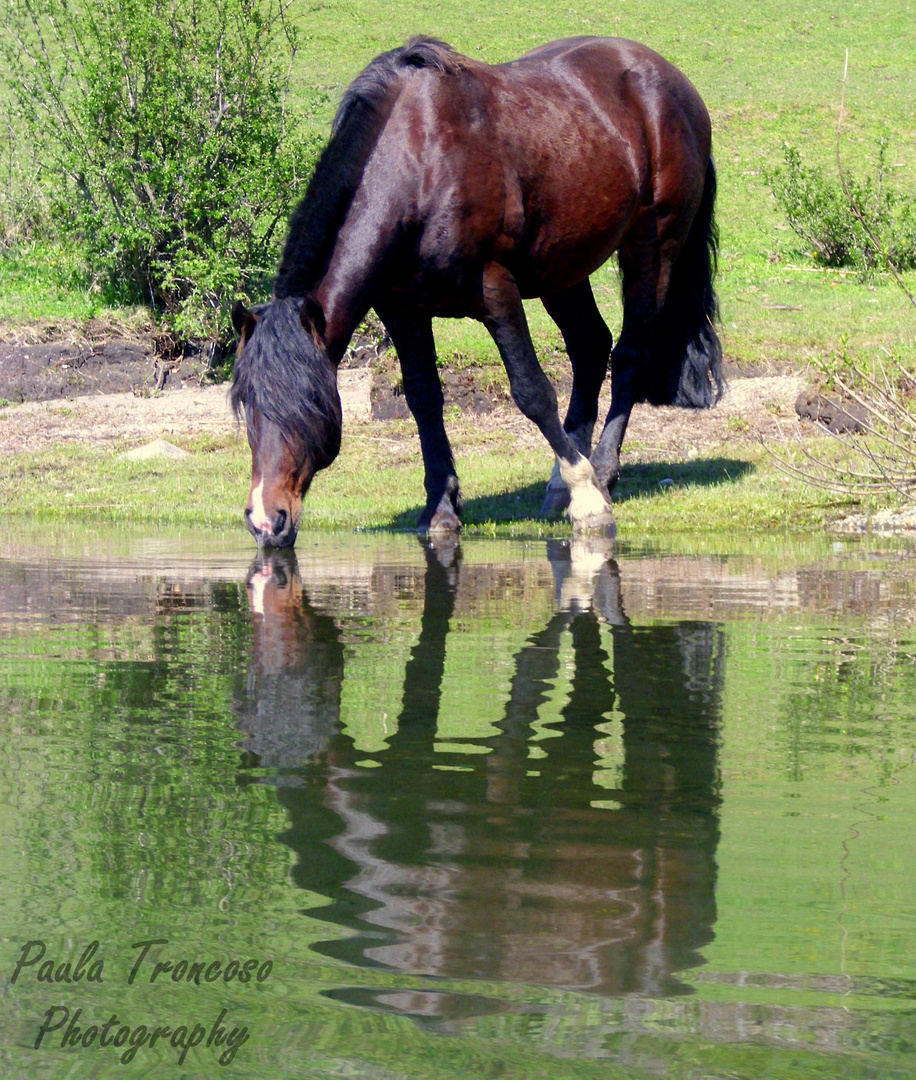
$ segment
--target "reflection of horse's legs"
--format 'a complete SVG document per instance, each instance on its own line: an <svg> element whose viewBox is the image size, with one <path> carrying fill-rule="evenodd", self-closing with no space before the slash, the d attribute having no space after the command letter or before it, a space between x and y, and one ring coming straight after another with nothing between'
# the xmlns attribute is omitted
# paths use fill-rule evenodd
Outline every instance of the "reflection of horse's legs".
<svg viewBox="0 0 916 1080"><path fill-rule="evenodd" d="M485 760L487 789L486 802L493 804L515 807L522 799L522 789L530 770L530 742L541 706L548 700L559 670L561 637L571 618L567 612L561 611L553 616L544 628L531 636L514 658L514 670L503 718L497 725L500 733L490 740L491 751Z"/></svg>
<svg viewBox="0 0 916 1080"><path fill-rule="evenodd" d="M545 308L560 330L569 356L573 375L573 385L564 427L574 445L586 458L590 455L593 429L597 416L598 396L606 374L613 338L597 308L588 279L563 292L542 298ZM541 514L559 513L569 506L569 492L556 465L548 485Z"/></svg>
<svg viewBox="0 0 916 1080"><path fill-rule="evenodd" d="M480 317L496 342L508 374L512 396L522 413L537 425L556 455L561 474L571 493L569 515L576 532L613 528L613 518L608 497L598 489L590 462L578 449L560 423L555 389L539 365L530 336L520 295L512 275L500 264L492 263L485 268L483 280L483 310Z"/></svg>
<svg viewBox="0 0 916 1080"><path fill-rule="evenodd" d="M425 470L426 505L418 523L418 532L439 533L455 532L460 528L461 498L452 452L445 430L443 418L443 396L437 366L431 319L386 312L379 313L397 351L401 368L405 398L417 424Z"/></svg>
<svg viewBox="0 0 916 1080"><path fill-rule="evenodd" d="M574 615L570 622L573 656L572 679L568 698L562 710L562 738L543 740L545 755L538 763L541 774L541 791L544 804L565 811L566 821L577 810L586 810L594 799L606 798L608 793L595 783L596 755L595 744L600 735L598 726L610 719L616 700L610 673L609 641L593 610Z"/></svg>
<svg viewBox="0 0 916 1080"><path fill-rule="evenodd" d="M426 566L424 578L424 601L418 640L411 650L404 674L402 706L396 730L388 740L391 757L386 766L397 791L397 783L409 784L408 778L397 772L404 766L417 770L420 758L432 762L438 720L446 653L446 641L454 611L460 576L460 548L454 551L451 558L443 561L435 546L427 543L424 547Z"/></svg>

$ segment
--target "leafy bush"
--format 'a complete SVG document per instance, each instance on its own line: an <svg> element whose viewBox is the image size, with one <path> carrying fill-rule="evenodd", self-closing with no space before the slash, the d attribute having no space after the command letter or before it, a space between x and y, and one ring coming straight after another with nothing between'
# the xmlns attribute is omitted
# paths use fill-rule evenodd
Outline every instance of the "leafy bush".
<svg viewBox="0 0 916 1080"><path fill-rule="evenodd" d="M15 124L7 102L4 106L0 119L0 203L0 251L8 252L22 242L35 237L45 237L49 220L47 196L35 174L34 153Z"/></svg>
<svg viewBox="0 0 916 1080"><path fill-rule="evenodd" d="M6 36L3 54L19 117L33 140L37 166L50 181L54 217L62 236L79 240L92 273L121 299L141 299L166 315L174 330L187 337L212 336L224 325L232 298L274 263L277 234L317 154L317 146L291 130L285 105L288 73L297 38L287 16L288 0L4 0Z"/></svg>
<svg viewBox="0 0 916 1080"><path fill-rule="evenodd" d="M899 271L916 268L916 198L887 186L887 139L878 142L878 157L876 172L863 181L847 177L848 195L839 179L828 178L821 169L803 165L799 152L787 143L783 146L784 167L765 173L766 181L794 231L812 248L818 261L830 267L854 267L867 273L888 265ZM870 239L856 211L864 218L877 245Z"/></svg>

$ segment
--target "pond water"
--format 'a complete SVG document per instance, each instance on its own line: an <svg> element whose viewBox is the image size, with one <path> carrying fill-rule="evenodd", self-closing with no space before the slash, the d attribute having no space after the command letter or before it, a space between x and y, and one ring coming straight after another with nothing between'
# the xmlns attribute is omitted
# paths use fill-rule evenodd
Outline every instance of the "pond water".
<svg viewBox="0 0 916 1080"><path fill-rule="evenodd" d="M399 1078L607 1078L912 1077L916 1062L916 550L903 544L815 540L701 549L687 540L638 549L557 542L473 541L435 546L401 535L301 536L296 556L255 561L243 535L20 534L6 529L0 544L0 1067L5 1078L236 1076Z"/></svg>

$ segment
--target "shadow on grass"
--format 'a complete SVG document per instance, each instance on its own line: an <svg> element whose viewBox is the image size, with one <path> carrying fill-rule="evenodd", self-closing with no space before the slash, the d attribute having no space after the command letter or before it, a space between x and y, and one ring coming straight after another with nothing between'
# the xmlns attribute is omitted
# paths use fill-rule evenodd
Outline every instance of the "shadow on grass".
<svg viewBox="0 0 916 1080"><path fill-rule="evenodd" d="M489 523L502 524L539 518L539 510L543 501L547 478L542 482L527 485L498 495L464 499L462 521L465 526ZM421 503L392 517L386 527L396 530L414 530L423 508Z"/></svg>
<svg viewBox="0 0 916 1080"><path fill-rule="evenodd" d="M751 462L722 458L709 459L675 463L666 462L625 465L620 481L614 495L614 502L619 503L659 492L670 486L675 488L708 487L734 482L756 468ZM489 523L500 524L539 519L547 481L546 475L543 481L497 495L465 499L462 520L466 526ZM422 505L418 503L415 507L393 516L384 528L413 531L422 511Z"/></svg>
<svg viewBox="0 0 916 1080"><path fill-rule="evenodd" d="M620 481L614 494L614 502L621 502L656 493L663 487L667 487L666 481L671 481L671 486L681 489L693 487L711 487L734 482L755 470L755 465L747 461L723 458L712 458L678 463L664 462L624 465Z"/></svg>

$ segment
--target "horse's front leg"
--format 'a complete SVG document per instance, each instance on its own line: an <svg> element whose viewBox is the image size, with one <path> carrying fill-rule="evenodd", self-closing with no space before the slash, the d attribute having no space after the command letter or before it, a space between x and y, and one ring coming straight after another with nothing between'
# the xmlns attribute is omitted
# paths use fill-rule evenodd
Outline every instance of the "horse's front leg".
<svg viewBox="0 0 916 1080"><path fill-rule="evenodd" d="M383 310L378 312L389 334L399 357L405 398L417 424L425 472L426 504L418 522L418 532L433 534L455 533L460 529L461 497L452 451L445 430L443 416L443 395L436 363L436 351L430 318L391 313Z"/></svg>
<svg viewBox="0 0 916 1080"><path fill-rule="evenodd" d="M485 268L483 280L483 321L497 345L506 368L513 398L522 413L536 424L555 453L560 474L570 493L569 516L576 532L609 531L615 528L609 499L596 483L594 471L587 457L581 453L560 422L554 387L538 363L517 285L509 272L499 264L491 263Z"/></svg>
<svg viewBox="0 0 916 1080"><path fill-rule="evenodd" d="M596 305L589 281L587 279L568 289L542 298L546 310L561 331L572 369L573 383L567 414L563 426L576 448L586 457L590 456L593 430L597 418L599 393L607 372L613 338ZM547 486L541 515L557 514L567 509L571 496L561 476L559 466L555 467Z"/></svg>

